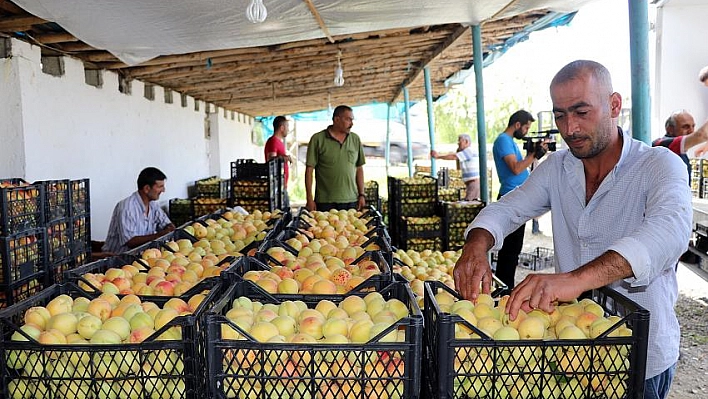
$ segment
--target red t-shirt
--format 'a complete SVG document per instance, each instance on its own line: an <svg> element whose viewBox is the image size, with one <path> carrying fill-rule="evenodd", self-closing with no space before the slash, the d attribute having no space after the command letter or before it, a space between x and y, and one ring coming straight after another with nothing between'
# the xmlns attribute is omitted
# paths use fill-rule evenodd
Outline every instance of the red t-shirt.
<svg viewBox="0 0 708 399"><path fill-rule="evenodd" d="M275 152L277 156L286 156L286 151L284 143L278 138L274 134L266 141L264 151L266 163L268 159L268 154ZM284 175L285 185L287 186L289 175L289 166L287 160L285 160L284 165Z"/></svg>

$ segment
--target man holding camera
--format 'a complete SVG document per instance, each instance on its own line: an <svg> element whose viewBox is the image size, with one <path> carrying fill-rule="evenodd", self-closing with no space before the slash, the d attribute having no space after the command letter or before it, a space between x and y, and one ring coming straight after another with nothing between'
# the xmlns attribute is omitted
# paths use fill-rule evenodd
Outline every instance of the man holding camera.
<svg viewBox="0 0 708 399"><path fill-rule="evenodd" d="M496 138L493 147L493 156L499 181L501 185L497 199L521 185L529 176L528 169L536 159L542 158L545 154L547 148L545 144L533 147L533 151L528 150L526 155L522 156L521 152L514 139L523 139L528 133L531 123L536 121L530 112L523 110L518 110L510 116L507 128ZM502 248L498 252L495 275L511 289L514 285L515 273L523 243L525 228L525 223L516 230L505 237Z"/></svg>

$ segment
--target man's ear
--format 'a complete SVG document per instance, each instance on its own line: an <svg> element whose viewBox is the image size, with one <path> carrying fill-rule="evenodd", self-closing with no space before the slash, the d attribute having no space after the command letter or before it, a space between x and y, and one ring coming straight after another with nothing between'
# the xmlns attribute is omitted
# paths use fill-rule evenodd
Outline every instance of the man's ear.
<svg viewBox="0 0 708 399"><path fill-rule="evenodd" d="M610 96L610 105L611 117L616 119L619 115L622 108L622 99L620 94L616 92L613 92Z"/></svg>

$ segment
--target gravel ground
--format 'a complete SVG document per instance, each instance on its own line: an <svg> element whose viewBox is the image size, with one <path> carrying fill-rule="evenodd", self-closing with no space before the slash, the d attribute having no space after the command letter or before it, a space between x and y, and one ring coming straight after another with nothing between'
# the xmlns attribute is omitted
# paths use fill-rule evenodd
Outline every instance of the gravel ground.
<svg viewBox="0 0 708 399"><path fill-rule="evenodd" d="M708 398L708 319L706 315L708 310L708 274L697 271L696 266L680 264L678 271L679 293L676 310L681 328L681 335L680 356L676 373L668 399L703 399ZM550 218L545 216L539 221L541 234L531 234L531 222L527 225L523 252L531 252L537 247L552 248L552 237L542 233L550 232ZM526 269L518 268L516 277L519 282L530 272ZM541 271L551 273L553 269L546 269Z"/></svg>

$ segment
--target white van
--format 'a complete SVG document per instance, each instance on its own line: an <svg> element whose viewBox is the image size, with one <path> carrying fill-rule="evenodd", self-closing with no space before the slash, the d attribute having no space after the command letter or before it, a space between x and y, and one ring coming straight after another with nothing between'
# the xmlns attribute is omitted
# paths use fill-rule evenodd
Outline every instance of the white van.
<svg viewBox="0 0 708 399"><path fill-rule="evenodd" d="M360 137L367 157L384 157L387 131L387 121L382 119L369 119L365 120L355 119L352 131ZM295 120L292 124L294 138L298 144L298 160L304 163L306 159L307 147L310 139L313 134L325 129L332 121L309 121ZM407 142L405 125L396 121L390 121L390 155L389 160L391 164L398 164L407 162ZM425 159L429 157L430 147L427 131L418 129L411 129L411 142L413 157L415 159L421 158Z"/></svg>

